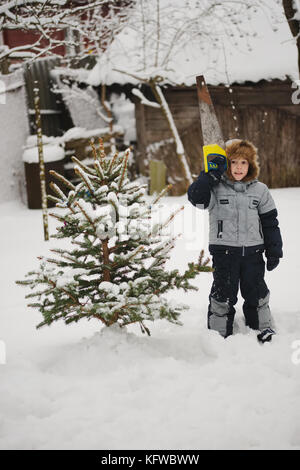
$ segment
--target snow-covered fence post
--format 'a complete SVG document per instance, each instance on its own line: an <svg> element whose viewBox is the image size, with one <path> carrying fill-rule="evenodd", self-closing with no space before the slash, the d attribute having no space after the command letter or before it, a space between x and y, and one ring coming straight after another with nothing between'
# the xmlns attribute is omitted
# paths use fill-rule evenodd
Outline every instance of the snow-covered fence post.
<svg viewBox="0 0 300 470"><path fill-rule="evenodd" d="M154 160L150 160L150 195L151 195L156 192L156 193L160 193L166 186L166 166L163 161Z"/></svg>
<svg viewBox="0 0 300 470"><path fill-rule="evenodd" d="M48 220L47 207L46 181L45 176L45 169L43 153L42 131L41 116L39 102L40 102L39 93L39 89L35 80L34 95L35 118L37 133L37 138L39 161L40 175L41 193L41 197L43 216L44 238L45 242L49 240Z"/></svg>
<svg viewBox="0 0 300 470"><path fill-rule="evenodd" d="M4 75L8 74L9 72L9 62L8 57L4 56L6 57L0 58L0 73ZM0 45L0 54L4 53L3 52L8 50L8 46L6 46Z"/></svg>

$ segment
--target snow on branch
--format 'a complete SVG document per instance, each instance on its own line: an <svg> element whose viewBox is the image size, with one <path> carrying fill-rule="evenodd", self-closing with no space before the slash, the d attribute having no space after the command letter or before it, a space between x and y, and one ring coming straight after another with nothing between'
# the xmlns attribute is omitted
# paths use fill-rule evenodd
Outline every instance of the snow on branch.
<svg viewBox="0 0 300 470"><path fill-rule="evenodd" d="M67 49L67 54L73 58L83 58L91 53L103 51L112 40L116 33L120 31L123 26L128 14L128 7L132 4L131 0L125 0L118 2L103 0L90 1L78 6L74 6L66 0L11 0L0 6L0 32L5 29L18 29L34 31L40 36L34 46L29 44L25 46L27 50L33 51L33 58L43 55L51 55L58 56L53 51L56 47L63 46ZM47 41L47 46L39 50L35 49L42 39ZM56 31L67 32L62 39L54 35ZM10 51L6 52L2 58L10 55Z"/></svg>
<svg viewBox="0 0 300 470"><path fill-rule="evenodd" d="M133 94L139 98L140 98L141 102L141 104L157 108L160 108L160 104L159 103L148 100L139 89L135 88L132 89L132 94Z"/></svg>

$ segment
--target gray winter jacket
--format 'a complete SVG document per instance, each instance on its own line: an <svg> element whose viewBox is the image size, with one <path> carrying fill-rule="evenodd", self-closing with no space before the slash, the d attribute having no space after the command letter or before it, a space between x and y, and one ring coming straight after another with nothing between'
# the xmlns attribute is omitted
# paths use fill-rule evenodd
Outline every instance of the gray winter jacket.
<svg viewBox="0 0 300 470"><path fill-rule="evenodd" d="M267 186L255 179L246 182L231 181L225 174L221 175L217 169L208 173L202 171L196 181L192 183L188 189L188 199L196 207L209 210L209 246L210 252L228 247L239 250L241 248L243 255L259 248L265 249L267 258L279 258L283 257L282 246L282 240L277 217L278 213L273 199Z"/></svg>
<svg viewBox="0 0 300 470"><path fill-rule="evenodd" d="M226 175L223 175L219 184L212 189L210 201L208 206L209 216L209 243L214 245L245 246L253 246L265 243L261 224L260 215L276 209L274 201L267 186L256 179L248 182L241 182L229 180Z"/></svg>

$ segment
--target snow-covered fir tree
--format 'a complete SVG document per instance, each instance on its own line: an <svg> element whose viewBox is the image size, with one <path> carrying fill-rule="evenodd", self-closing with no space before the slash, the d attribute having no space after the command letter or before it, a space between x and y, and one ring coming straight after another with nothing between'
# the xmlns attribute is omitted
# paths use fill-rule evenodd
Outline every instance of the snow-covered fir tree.
<svg viewBox="0 0 300 470"><path fill-rule="evenodd" d="M62 248L52 249L55 257L40 257L40 267L26 275L27 279L16 283L32 287L32 291L26 298L36 297L36 301L28 306L38 308L43 316L43 321L36 326L49 325L56 320L63 319L66 324L85 318L97 318L107 327L116 323L122 326L138 322L143 332L150 333L144 322L148 320L163 319L180 324L179 317L181 312L188 307L182 304L175 304L163 297L164 293L175 288L198 290L189 281L197 276L200 272L213 270L208 265L208 259L204 260L202 250L197 263L188 263L188 269L181 275L177 269L168 271L165 265L177 237L170 236L166 229L178 211L173 212L164 222L153 223L151 215L161 197L166 193L169 187L162 191L149 206L145 197L146 185L142 185L137 181L130 181L127 177L127 163L130 151L106 157L101 140L98 149L93 145L94 161L92 167L87 167L74 156L75 170L81 181L75 186L59 174L52 172L55 177L66 186L67 191L63 192L57 184L51 183L57 197L49 196L62 211L52 214L60 223L53 238L62 239L70 239L69 249Z"/></svg>

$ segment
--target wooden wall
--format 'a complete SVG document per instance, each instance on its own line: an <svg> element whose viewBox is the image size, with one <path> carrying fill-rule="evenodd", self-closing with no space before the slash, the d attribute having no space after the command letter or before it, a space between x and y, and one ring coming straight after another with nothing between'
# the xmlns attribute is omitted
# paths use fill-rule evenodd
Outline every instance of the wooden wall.
<svg viewBox="0 0 300 470"><path fill-rule="evenodd" d="M261 165L260 180L272 188L296 186L300 186L300 105L293 104L291 100L292 94L295 90L291 86L291 82L275 80L271 82L261 82L254 84L235 85L230 88L223 86L209 87L219 121L223 130L225 139L238 138L244 138L250 140L257 146ZM137 139L138 143L138 166L141 173L148 175L148 159L163 159L167 165L169 181L176 186L173 190L173 194L182 194L184 190L181 168L176 159L175 146L167 124L163 115L159 109L148 107L136 102ZM193 177L197 176L203 167L202 156L202 140L197 99L196 88L173 88L169 87L164 93L174 117L184 144Z"/></svg>

